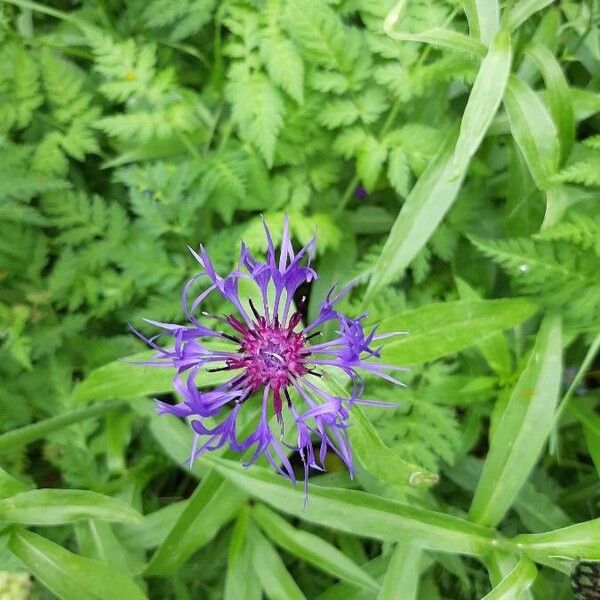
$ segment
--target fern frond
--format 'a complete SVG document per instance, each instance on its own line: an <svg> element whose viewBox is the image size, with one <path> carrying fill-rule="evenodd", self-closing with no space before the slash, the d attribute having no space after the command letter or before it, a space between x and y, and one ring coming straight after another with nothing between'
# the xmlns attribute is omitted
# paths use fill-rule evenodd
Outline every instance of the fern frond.
<svg viewBox="0 0 600 600"><path fill-rule="evenodd" d="M233 115L240 129L241 136L246 138L258 149L268 166L272 166L275 152L275 147L279 133L282 127L285 109L283 101L279 92L265 75L259 72L248 73L243 65L238 65L230 70L230 80L226 88L227 96L232 105Z"/></svg>

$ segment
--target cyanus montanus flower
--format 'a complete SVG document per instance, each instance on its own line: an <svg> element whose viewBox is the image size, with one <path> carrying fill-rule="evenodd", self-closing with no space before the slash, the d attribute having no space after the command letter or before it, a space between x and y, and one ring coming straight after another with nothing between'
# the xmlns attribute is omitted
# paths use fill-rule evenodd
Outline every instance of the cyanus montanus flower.
<svg viewBox="0 0 600 600"><path fill-rule="evenodd" d="M148 338L134 330L137 335L156 351L154 358L141 364L175 367L174 386L184 401L174 406L157 400L157 411L188 418L195 435L190 463L204 453L227 445L235 451L252 453L245 466L253 464L262 454L277 472L295 482L295 475L289 456L297 452L304 467L305 485L310 469L324 470L325 457L330 450L340 457L352 475L354 468L347 430L350 410L354 404L390 407L390 403L362 398L365 384L361 373L368 373L394 384L403 385L388 372L400 368L380 363L379 349L372 344L393 334L377 335L375 329L366 334L363 325L366 314L353 319L335 308L351 286L339 290L331 289L322 303L315 319L304 326L302 313L294 307L294 298L301 285L317 280L317 272L309 265L314 253L316 237L296 253L292 247L288 222L285 217L281 248L278 256L268 227L263 221L267 245L266 262L257 261L242 241L239 267L224 278L218 274L204 248L191 252L203 269L182 288L182 308L188 323L183 326L144 319L172 339L167 347L158 346L156 337ZM239 413L250 403L260 403L257 427L244 439L240 439L237 424ZM321 378L325 370L336 370L350 381L348 395L332 393ZM205 299L215 292L231 304L231 313L221 317L200 311ZM203 371L226 371L232 374L226 382L208 390L200 389ZM241 280L254 281L260 301L244 300L238 288ZM282 412L288 410L295 428L293 441L284 441ZM208 286L190 303L188 298L193 284L202 277L208 279ZM333 338L323 342L321 329L331 323L336 327ZM211 327L198 321L201 317L215 325ZM272 415L279 424L271 423Z"/></svg>

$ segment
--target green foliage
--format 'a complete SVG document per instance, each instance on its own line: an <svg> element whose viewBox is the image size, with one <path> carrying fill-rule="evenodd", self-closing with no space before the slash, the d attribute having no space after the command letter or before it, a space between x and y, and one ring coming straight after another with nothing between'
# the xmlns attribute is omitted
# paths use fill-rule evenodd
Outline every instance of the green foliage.
<svg viewBox="0 0 600 600"><path fill-rule="evenodd" d="M204 599L335 598L546 598L568 586L569 574L600 559L597 506L600 435L597 425L598 379L594 364L600 321L600 154L597 1L315 0L81 0L77 2L9 0L0 9L0 520L4 522L0 565L0 596L26 569L34 578L30 597ZM321 278L306 289L308 315L314 315L331 285L355 284L340 306L353 316L368 312L367 325L408 334L381 340L382 360L411 370L398 373L407 389L393 388L366 377L367 398L397 403L393 408L361 407L350 418L357 474L351 482L334 455L326 457L328 472L311 478L308 504L302 491L261 467L245 470L232 450L185 466L194 436L185 423L154 414L151 397L174 400L171 369L151 370L127 362L151 357L127 331L129 322L148 333L142 317L181 322L181 285L200 269L186 247L206 246L220 274L236 265L241 239L256 254L266 251L261 215L279 244L285 214L297 245L318 237L313 265ZM220 315L231 308L211 297L202 309ZM203 375L202 385L223 383L222 371Z"/></svg>

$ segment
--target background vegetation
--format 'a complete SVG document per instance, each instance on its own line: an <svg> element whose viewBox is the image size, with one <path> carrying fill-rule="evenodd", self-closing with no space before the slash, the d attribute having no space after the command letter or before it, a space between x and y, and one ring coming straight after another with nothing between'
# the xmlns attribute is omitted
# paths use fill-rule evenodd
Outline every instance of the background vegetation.
<svg viewBox="0 0 600 600"><path fill-rule="evenodd" d="M584 595L600 558L598 374L592 363L600 342L600 45L598 0L437 0L306 0L6 0L0 6L0 382L0 597L11 598L111 599L375 599L572 599L569 576ZM409 331L385 345L384 359L411 369L400 392L370 381L370 397L404 402L400 409L355 411L350 432L359 469L354 482L333 458L328 473L314 478L306 508L302 490L260 466L245 471L230 452L184 466L192 435L184 423L154 414L151 396L171 397L171 374L132 366L118 360L143 350L126 328L142 317L180 321L179 289L197 267L185 246L204 243L221 271L232 267L242 238L257 252L264 248L259 213L277 231L287 212L296 243L306 242L317 227L320 280L307 291L311 315L331 284L363 278L344 306L354 316L366 310L381 329Z"/></svg>

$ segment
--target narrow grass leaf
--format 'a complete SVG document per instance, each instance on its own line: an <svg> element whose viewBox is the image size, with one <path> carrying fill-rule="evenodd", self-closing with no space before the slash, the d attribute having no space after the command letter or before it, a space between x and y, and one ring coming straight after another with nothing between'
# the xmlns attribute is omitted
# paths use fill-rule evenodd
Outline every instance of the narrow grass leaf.
<svg viewBox="0 0 600 600"><path fill-rule="evenodd" d="M498 31L500 24L500 8L497 0L463 0L462 4L468 19L470 32L471 35L479 38L484 45L488 46Z"/></svg>
<svg viewBox="0 0 600 600"><path fill-rule="evenodd" d="M518 563L498 585L488 594L482 600L514 600L521 597L519 596L531 587L537 575L537 570L532 561L525 557L521 557Z"/></svg>
<svg viewBox="0 0 600 600"><path fill-rule="evenodd" d="M207 455L203 460L210 463L226 478L252 496L261 500L279 510L311 522L356 535L383 540L397 541L409 537L416 543L428 548L465 554L480 555L486 552L494 538L494 533L488 529L455 517L433 511L388 500L363 492L314 486L310 486L308 501L305 508L304 491L297 486L293 486L267 469L255 466L251 469L245 469L240 464Z"/></svg>
<svg viewBox="0 0 600 600"><path fill-rule="evenodd" d="M575 139L575 116L569 86L560 64L555 56L547 47L540 43L536 43L527 48L527 53L533 60L544 79L551 116L558 132L560 148L561 161L565 160L571 152Z"/></svg>
<svg viewBox="0 0 600 600"><path fill-rule="evenodd" d="M382 353L385 361L398 365L408 365L432 360L455 353L469 346L480 343L495 333L516 326L531 316L536 310L537 306L525 299L514 298L494 300L461 300L430 304L400 314L381 321L378 331L382 333L399 331L407 333L382 340L384 345Z"/></svg>
<svg viewBox="0 0 600 600"><path fill-rule="evenodd" d="M224 600L261 600L262 594L260 585L252 567L252 560L251 549L248 543L248 526L250 522L250 509L246 506L240 513L232 532L228 551L227 568L225 579Z"/></svg>
<svg viewBox="0 0 600 600"><path fill-rule="evenodd" d="M404 600L416 600L418 596L418 591L420 576L420 570L419 566L422 558L423 553L421 549L409 541L399 541L393 551L389 565L383 580L382 588L376 600L396 600L401 597Z"/></svg>
<svg viewBox="0 0 600 600"><path fill-rule="evenodd" d="M117 409L122 409L124 405L121 403L110 402L98 404L88 407L80 408L13 430L0 435L0 452L14 449L35 441L75 423L79 423L88 419L104 416Z"/></svg>
<svg viewBox="0 0 600 600"><path fill-rule="evenodd" d="M509 36L501 31L496 36L482 62L468 100L461 123L455 147L453 134L448 136L446 142L415 185L403 206L375 265L365 298L365 302L371 300L379 290L401 275L416 255L425 245L455 200L472 157L479 146L491 123L503 97L512 60L512 53Z"/></svg>
<svg viewBox="0 0 600 600"><path fill-rule="evenodd" d="M20 559L30 572L58 597L64 600L104 600L108 598L112 600L146 600L146 597L133 580L121 571L100 562L77 555L35 533L23 530L13 532L9 542L10 551Z"/></svg>
<svg viewBox="0 0 600 600"><path fill-rule="evenodd" d="M549 185L549 179L556 173L559 163L560 151L558 141L558 132L548 110L536 92L531 89L526 83L516 76L510 76L504 102L510 125L511 132L524 157L532 177L539 189L546 189Z"/></svg>
<svg viewBox="0 0 600 600"><path fill-rule="evenodd" d="M108 521L122 522L141 521L142 517L138 512L117 499L90 491L82 490L38 489L23 492L0 501L0 521L29 525L59 525L91 518Z"/></svg>
<svg viewBox="0 0 600 600"><path fill-rule="evenodd" d="M173 524L168 534L153 556L145 571L145 575L166 575L177 571L194 553L212 540L219 531L234 515L244 503L245 498L234 485L222 479L217 473L211 472L205 476L196 489L180 516Z"/></svg>
<svg viewBox="0 0 600 600"><path fill-rule="evenodd" d="M561 320L557 315L548 315L543 321L530 357L514 388L491 441L490 447L470 510L470 519L490 527L498 524L512 504L537 461L554 422L554 411L558 400L562 369L561 355L562 351Z"/></svg>
<svg viewBox="0 0 600 600"><path fill-rule="evenodd" d="M376 581L364 571L353 561L334 546L314 534L296 528L289 524L286 520L259 503L252 512L253 519L261 526L264 533L276 544L286 551L311 564L317 568L341 580L376 591L380 588Z"/></svg>
<svg viewBox="0 0 600 600"><path fill-rule="evenodd" d="M524 553L534 560L542 562L550 558L558 558L600 560L600 518L589 521L575 524L568 527L545 533L520 535L512 539Z"/></svg>
<svg viewBox="0 0 600 600"><path fill-rule="evenodd" d="M306 600L306 598L286 568L281 558L275 549L251 522L248 527L248 538L251 548L252 565L265 593L268 598L286 600Z"/></svg>
<svg viewBox="0 0 600 600"><path fill-rule="evenodd" d="M508 12L507 11L506 21L508 28L512 31L518 28L535 13L552 4L553 0L516 0L513 4Z"/></svg>
<svg viewBox="0 0 600 600"><path fill-rule="evenodd" d="M400 18L408 2L407 0L399 0L392 8L385 18L383 25L383 29L386 34L393 39L404 41L410 41L431 44L437 46L446 47L459 52L467 52L481 54L485 54L485 47L474 38L456 31L439 27L436 27L414 33L406 31L398 31L393 29Z"/></svg>

